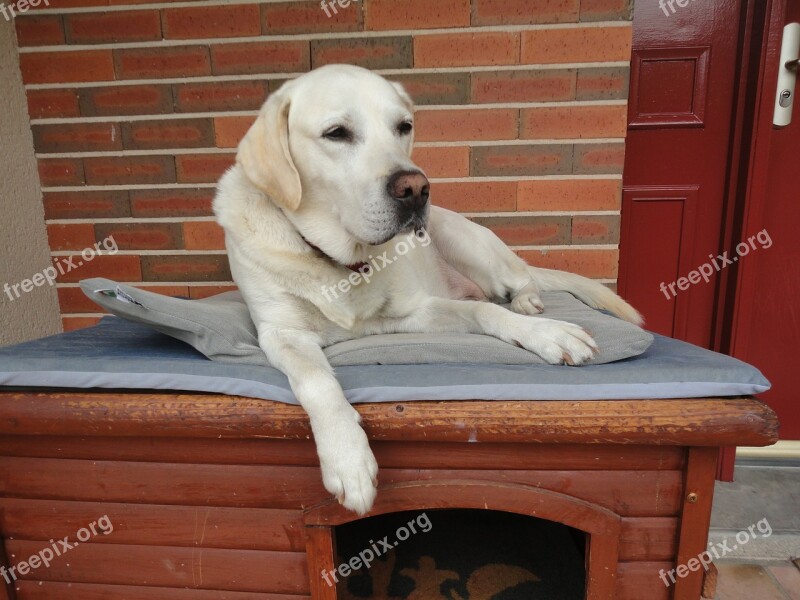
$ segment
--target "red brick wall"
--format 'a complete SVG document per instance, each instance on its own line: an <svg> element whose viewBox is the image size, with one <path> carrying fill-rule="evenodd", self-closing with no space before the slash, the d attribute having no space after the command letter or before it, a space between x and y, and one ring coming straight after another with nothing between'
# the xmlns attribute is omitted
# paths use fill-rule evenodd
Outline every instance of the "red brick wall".
<svg viewBox="0 0 800 600"><path fill-rule="evenodd" d="M235 147L268 93L287 78L328 62L351 62L374 69L404 83L418 102L416 159L433 179L433 200L489 226L533 264L578 272L613 285L617 276L620 204L631 35L631 0L358 0L328 19L317 1L170 2L150 3L146 0L50 0L50 8L33 10L16 18L22 71L27 91L53 256L67 256L113 234L121 249L117 255L98 258L59 281L58 290L66 330L95 321L98 309L77 290L76 280L98 274L168 294L201 297L231 286L221 233L209 212L215 181L233 160Z"/></svg>

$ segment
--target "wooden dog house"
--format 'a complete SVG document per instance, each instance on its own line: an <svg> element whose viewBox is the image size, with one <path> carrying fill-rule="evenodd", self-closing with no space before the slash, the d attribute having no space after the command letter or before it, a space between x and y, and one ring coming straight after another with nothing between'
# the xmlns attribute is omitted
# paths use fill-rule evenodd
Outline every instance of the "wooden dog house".
<svg viewBox="0 0 800 600"><path fill-rule="evenodd" d="M0 598L21 600L304 600L334 600L337 591L323 582L320 572L334 568L334 527L359 517L343 509L323 488L307 418L299 407L231 396L96 392L8 393L0 394L3 409L0 424L0 525L6 570L50 544L49 539L68 536L106 514L114 530L79 544L50 563L28 571L1 591ZM693 571L669 588L662 584L658 571L672 569L705 551L719 448L736 445L769 445L778 438L775 414L758 400L745 397L717 399L493 402L412 402L357 405L381 468L378 498L371 515L419 509L471 508L513 512L566 524L586 533L586 598L592 600L699 600L704 582L703 570Z"/></svg>

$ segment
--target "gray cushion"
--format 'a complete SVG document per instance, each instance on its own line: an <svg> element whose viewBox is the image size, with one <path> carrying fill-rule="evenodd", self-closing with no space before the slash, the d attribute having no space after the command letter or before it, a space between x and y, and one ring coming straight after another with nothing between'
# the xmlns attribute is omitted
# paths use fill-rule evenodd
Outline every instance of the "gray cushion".
<svg viewBox="0 0 800 600"><path fill-rule="evenodd" d="M256 331L247 308L238 292L230 292L202 300L186 300L168 297L127 286L105 279L98 278L81 281L82 290L95 302L121 318L144 324L191 345L211 360L244 364L270 366L258 344ZM471 363L521 365L544 363L539 356L489 336L469 334L392 334L370 336L338 343L325 348L325 352L333 366L349 365ZM592 333L600 349L599 354L591 360L592 364L608 363L639 355L652 344L654 336L636 326L588 307L567 292L547 292L542 295L546 307L544 317L576 323Z"/></svg>
<svg viewBox="0 0 800 600"><path fill-rule="evenodd" d="M654 344L639 356L609 364L570 369L545 364L517 365L489 364L365 365L336 367L336 375L350 403L377 402L472 400L568 400L715 397L755 394L768 390L769 383L758 370L738 360L656 334ZM161 390L166 391L193 391L242 396L298 404L285 375L272 367L211 361L189 345L158 332L148 326L109 316L95 326L0 349L0 387Z"/></svg>

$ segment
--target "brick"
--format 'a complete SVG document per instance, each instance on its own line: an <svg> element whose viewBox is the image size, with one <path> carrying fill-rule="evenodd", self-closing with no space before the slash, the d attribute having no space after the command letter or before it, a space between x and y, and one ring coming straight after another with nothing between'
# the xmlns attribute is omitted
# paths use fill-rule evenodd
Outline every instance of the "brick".
<svg viewBox="0 0 800 600"><path fill-rule="evenodd" d="M114 80L114 67L110 50L82 50L84 51L24 53L20 55L20 65L24 83L29 84L84 82Z"/></svg>
<svg viewBox="0 0 800 600"><path fill-rule="evenodd" d="M472 11L472 25L521 25L545 23L577 22L579 15L579 7L581 0L474 0Z"/></svg>
<svg viewBox="0 0 800 600"><path fill-rule="evenodd" d="M63 332L68 332L95 326L101 319L101 317L78 317L66 315L61 317Z"/></svg>
<svg viewBox="0 0 800 600"><path fill-rule="evenodd" d="M195 155L179 155L175 157L177 173L177 181L180 183L212 183L217 181L224 173L229 168L235 163L235 154L199 154Z"/></svg>
<svg viewBox="0 0 800 600"><path fill-rule="evenodd" d="M445 146L441 147L416 147L413 152L412 160L423 169L429 178L446 178L465 177L469 175L469 163L470 149L466 146Z"/></svg>
<svg viewBox="0 0 800 600"><path fill-rule="evenodd" d="M558 175L570 173L572 169L572 144L538 144L529 145L481 146L472 149L471 164L471 176L527 176Z"/></svg>
<svg viewBox="0 0 800 600"><path fill-rule="evenodd" d="M623 105L589 105L591 106L547 107L521 109L521 139L553 139L574 138L578 139L599 138L624 138L627 131L627 107Z"/></svg>
<svg viewBox="0 0 800 600"><path fill-rule="evenodd" d="M632 20L633 14L633 0L581 0L580 21L591 21Z"/></svg>
<svg viewBox="0 0 800 600"><path fill-rule="evenodd" d="M469 102L470 90L470 75L466 73L412 73L404 75L391 75L390 79L403 85L416 104L465 104Z"/></svg>
<svg viewBox="0 0 800 600"><path fill-rule="evenodd" d="M90 224L47 224L47 236L50 249L54 251L69 250L81 250L92 247L95 241L94 234L94 227Z"/></svg>
<svg viewBox="0 0 800 600"><path fill-rule="evenodd" d="M130 190L130 203L132 216L140 218L208 216L212 214L211 205L215 191L213 188L200 188L196 189L184 189Z"/></svg>
<svg viewBox="0 0 800 600"><path fill-rule="evenodd" d="M114 68L118 79L140 79L178 77L191 77L207 75L211 75L211 62L208 48L204 46L183 46L181 47L131 48L114 50Z"/></svg>
<svg viewBox="0 0 800 600"><path fill-rule="evenodd" d="M232 279L226 255L179 255L157 256L148 255L141 257L143 275L146 281L203 281L226 282Z"/></svg>
<svg viewBox="0 0 800 600"><path fill-rule="evenodd" d="M45 187L54 186L75 185L84 183L84 170L83 165L80 159L59 158L55 159L38 159L38 168L41 185Z"/></svg>
<svg viewBox="0 0 800 600"><path fill-rule="evenodd" d="M411 37L407 36L399 37L375 37L356 39L319 39L311 41L311 67L316 68L325 64L342 63L354 64L370 69L388 69L411 68L413 64L413 47Z"/></svg>
<svg viewBox="0 0 800 600"><path fill-rule="evenodd" d="M255 4L242 4L238 5L206 6L172 8L166 8L162 12L164 39L219 38L250 36L256 36L261 33L260 14L259 6Z"/></svg>
<svg viewBox="0 0 800 600"><path fill-rule="evenodd" d="M570 218L566 216L545 216L509 216L507 217L478 217L471 219L481 225L490 229L507 244L514 246L537 245L561 245L570 243Z"/></svg>
<svg viewBox="0 0 800 600"><path fill-rule="evenodd" d="M621 26L610 26L608 27L581 27L533 30L522 32L521 64L543 64L583 62L630 61L632 28Z"/></svg>
<svg viewBox="0 0 800 600"><path fill-rule="evenodd" d="M61 313L98 313L107 311L94 302L84 294L81 288L77 287L63 288L56 289Z"/></svg>
<svg viewBox="0 0 800 600"><path fill-rule="evenodd" d="M519 111L515 109L451 109L446 110L418 110L415 117L416 141L459 141L482 140L501 140L516 139L518 135L518 123Z"/></svg>
<svg viewBox="0 0 800 600"><path fill-rule="evenodd" d="M187 285L137 285L136 288L165 296L183 298L185 299L190 297L189 286Z"/></svg>
<svg viewBox="0 0 800 600"><path fill-rule="evenodd" d="M435 182L431 189L431 196L434 204L455 211L466 212L514 211L516 204L516 194L517 184L513 182L495 182L469 181L467 182Z"/></svg>
<svg viewBox="0 0 800 600"><path fill-rule="evenodd" d="M54 89L32 90L28 89L27 94L28 110L31 119L48 118L78 117L80 114L77 91L73 89Z"/></svg>
<svg viewBox="0 0 800 600"><path fill-rule="evenodd" d="M513 65L519 63L520 51L520 34L513 32L483 32L479 33L462 33L422 35L414 37L414 67L446 67L469 66Z"/></svg>
<svg viewBox="0 0 800 600"><path fill-rule="evenodd" d="M65 40L62 17L57 15L37 15L29 14L20 16L15 19L15 25L17 37L19 47L54 45L64 44Z"/></svg>
<svg viewBox="0 0 800 600"><path fill-rule="evenodd" d="M574 216L572 219L572 244L618 244L620 239L620 217L617 215L609 216Z"/></svg>
<svg viewBox="0 0 800 600"><path fill-rule="evenodd" d="M538 267L566 271L596 279L616 279L618 272L619 251L615 249L563 249L556 250L550 249L548 250L522 250L517 252L527 263Z"/></svg>
<svg viewBox="0 0 800 600"><path fill-rule="evenodd" d="M628 67L607 67L605 68L582 68L578 70L576 96L577 100L627 99L629 92L630 71Z"/></svg>
<svg viewBox="0 0 800 600"><path fill-rule="evenodd" d="M73 14L65 15L64 27L67 41L71 44L89 44L135 42L140 41L155 41L161 39L161 26L158 10L148 10L146 11L130 11L99 13Z"/></svg>
<svg viewBox="0 0 800 600"><path fill-rule="evenodd" d="M104 190L102 191L59 192L47 192L43 194L43 199L45 219L114 218L126 217L130 216L130 209L128 199L128 191Z"/></svg>
<svg viewBox="0 0 800 600"><path fill-rule="evenodd" d="M65 272L62 276L60 273L56 280L60 283L76 283L81 280L96 277L104 277L118 281L141 281L141 270L139 257L130 255L103 255L95 256L91 261L87 261L78 253L73 256L74 268L69 269L67 257L57 257Z"/></svg>
<svg viewBox="0 0 800 600"><path fill-rule="evenodd" d="M129 115L162 114L172 112L172 95L170 86L164 85L123 85L121 86L90 88L81 88L79 92L81 115L86 116L108 116Z"/></svg>
<svg viewBox="0 0 800 600"><path fill-rule="evenodd" d="M180 112L242 111L259 109L268 96L268 87L266 81L234 81L228 82L218 81L211 83L187 83L175 85L173 90L175 110Z"/></svg>
<svg viewBox="0 0 800 600"><path fill-rule="evenodd" d="M33 125L32 129L35 149L39 153L98 151L122 150L119 123L80 123L78 124Z"/></svg>
<svg viewBox="0 0 800 600"><path fill-rule="evenodd" d="M621 181L617 179L556 179L554 180L532 180L519 182L517 209L521 211L576 211L599 210L619 210L621 202Z"/></svg>
<svg viewBox="0 0 800 600"><path fill-rule="evenodd" d="M262 31L266 34L277 35L359 31L363 30L363 1L353 2L344 9L335 4L335 14L333 8L329 8L327 14L322 8L319 0L314 0L307 2L287 2L271 3L262 5L263 25Z"/></svg>
<svg viewBox="0 0 800 600"><path fill-rule="evenodd" d="M614 173L622 173L624 165L624 157L625 147L624 143L604 143L600 144L575 144L573 163L573 172L581 174Z"/></svg>
<svg viewBox="0 0 800 600"><path fill-rule="evenodd" d="M308 70L310 64L309 43L305 41L285 41L273 42L262 42L240 43L211 46L211 52L213 71L214 75L222 75L264 73L299 72Z"/></svg>
<svg viewBox="0 0 800 600"><path fill-rule="evenodd" d="M175 182L175 169L173 156L126 156L124 157L110 157L84 158L84 165L87 183L93 185L111 185L171 183Z"/></svg>
<svg viewBox="0 0 800 600"><path fill-rule="evenodd" d="M401 30L458 27L468 27L470 23L470 0L438 0L434 2L427 0L370 0L367 8L366 25L367 30Z"/></svg>
<svg viewBox="0 0 800 600"><path fill-rule="evenodd" d="M483 103L523 102L546 101L563 101L575 99L577 71L570 69L557 69L555 70L535 70L513 71L477 72L472 75L471 98L474 103Z"/></svg>
<svg viewBox="0 0 800 600"><path fill-rule="evenodd" d="M59 9L66 8L72 8L96 6L104 6L109 4L108 0L49 0L49 4L40 3L38 7L30 7L34 10Z"/></svg>
<svg viewBox="0 0 800 600"><path fill-rule="evenodd" d="M221 285L219 286L193 286L189 287L190 297L193 299L201 299L217 295L225 292L234 291L238 289L235 285Z"/></svg>
<svg viewBox="0 0 800 600"><path fill-rule="evenodd" d="M183 248L183 234L181 224L177 223L99 223L94 226L96 238L101 241L112 236L120 250L160 250L179 249Z"/></svg>
<svg viewBox="0 0 800 600"><path fill-rule="evenodd" d="M148 149L213 147L214 143L213 123L211 119L199 118L193 119L157 120L149 121L134 121L123 123L122 132L125 149L137 150Z"/></svg>
<svg viewBox="0 0 800 600"><path fill-rule="evenodd" d="M216 145L220 148L233 148L237 146L242 138L252 125L256 118L255 116L238 116L234 117L218 117L214 119L214 126Z"/></svg>
<svg viewBox="0 0 800 600"><path fill-rule="evenodd" d="M225 239L224 230L215 222L201 222L193 221L183 223L183 234L185 242L185 248L188 250L216 250L225 249Z"/></svg>

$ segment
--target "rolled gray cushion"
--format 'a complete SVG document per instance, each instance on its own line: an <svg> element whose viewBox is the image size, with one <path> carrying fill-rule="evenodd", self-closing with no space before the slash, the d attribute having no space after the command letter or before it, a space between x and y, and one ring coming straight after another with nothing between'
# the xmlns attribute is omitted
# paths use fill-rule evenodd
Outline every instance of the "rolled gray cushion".
<svg viewBox="0 0 800 600"><path fill-rule="evenodd" d="M106 279L97 278L80 281L81 288L88 297L110 312L124 319L143 324L189 344L211 360L244 364L269 366L266 356L258 345L256 330L244 301L238 292L229 292L201 300L183 300L141 290ZM543 364L543 360L537 355L489 336L473 334L420 334L374 335L338 343L324 349L332 366L461 363L522 365L529 364ZM576 323L592 333L601 351L588 363L603 364L640 355L653 343L653 336L639 327L589 307L567 292L546 292L541 295L546 308L543 317Z"/></svg>

